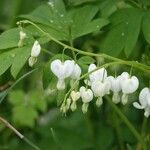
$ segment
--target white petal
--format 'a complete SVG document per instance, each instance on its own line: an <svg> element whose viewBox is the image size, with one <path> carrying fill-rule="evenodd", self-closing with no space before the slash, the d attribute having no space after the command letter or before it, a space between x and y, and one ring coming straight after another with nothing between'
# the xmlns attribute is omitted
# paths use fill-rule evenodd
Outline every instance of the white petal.
<svg viewBox="0 0 150 150"><path fill-rule="evenodd" d="M79 78L81 74L81 69L79 65L77 64L75 64L74 67L71 77L73 79L79 79Z"/></svg>
<svg viewBox="0 0 150 150"><path fill-rule="evenodd" d="M144 107L138 103L136 102L134 102L133 105L135 108L140 109L144 109Z"/></svg>
<svg viewBox="0 0 150 150"><path fill-rule="evenodd" d="M64 90L65 88L65 81L60 79L59 79L57 83L57 89L60 90Z"/></svg>
<svg viewBox="0 0 150 150"><path fill-rule="evenodd" d="M116 78L112 77L114 76L110 76L105 79L109 81L110 81L111 85L111 89L113 92L117 92L121 91L120 78L120 76L119 76Z"/></svg>
<svg viewBox="0 0 150 150"><path fill-rule="evenodd" d="M150 105L150 92L149 92L146 97L147 103L149 107Z"/></svg>
<svg viewBox="0 0 150 150"><path fill-rule="evenodd" d="M131 78L127 79L126 79L123 81L121 82L124 84L121 85L122 91L123 93L128 94L135 92L138 88L139 84L139 79L138 81L137 77L133 76Z"/></svg>
<svg viewBox="0 0 150 150"><path fill-rule="evenodd" d="M34 57L38 57L40 53L41 49L41 47L38 41L35 41L32 48L31 52L31 56Z"/></svg>
<svg viewBox="0 0 150 150"><path fill-rule="evenodd" d="M145 107L146 107L148 103L147 98L148 93L150 93L149 88L146 87L142 89L139 95L139 100L142 106Z"/></svg>
<svg viewBox="0 0 150 150"><path fill-rule="evenodd" d="M128 72L123 72L120 76L120 85L122 86L123 85L125 80L128 79L129 79L130 75L129 76Z"/></svg>
<svg viewBox="0 0 150 150"><path fill-rule="evenodd" d="M93 91L92 93L91 89L86 89L86 88L82 86L80 89L80 92L83 103L87 103L91 101L93 98Z"/></svg>
<svg viewBox="0 0 150 150"><path fill-rule="evenodd" d="M122 97L121 101L123 105L126 105L128 101L128 95L127 94L123 94Z"/></svg>
<svg viewBox="0 0 150 150"><path fill-rule="evenodd" d="M96 65L94 64L90 64L88 70L88 72L90 72L96 69Z"/></svg>
<svg viewBox="0 0 150 150"><path fill-rule="evenodd" d="M145 110L144 115L144 116L148 118L150 114L150 110Z"/></svg>
<svg viewBox="0 0 150 150"><path fill-rule="evenodd" d="M105 68L100 68L102 69L99 69L91 73L89 76L91 82L100 81L105 80L107 76L107 72ZM88 72L90 72L96 69L97 68L95 64L91 64L89 67Z"/></svg>
<svg viewBox="0 0 150 150"><path fill-rule="evenodd" d="M59 59L55 59L57 60L52 61L50 66L52 71L57 77L57 78L64 79L63 65L61 61Z"/></svg>
<svg viewBox="0 0 150 150"><path fill-rule="evenodd" d="M118 104L121 100L119 93L113 93L112 101L116 104Z"/></svg>
<svg viewBox="0 0 150 150"><path fill-rule="evenodd" d="M80 92L78 92L72 91L70 95L73 101L77 101L80 97Z"/></svg>
<svg viewBox="0 0 150 150"><path fill-rule="evenodd" d="M66 60L63 65L63 70L65 78L70 77L74 69L74 66L75 62L70 60Z"/></svg>
<svg viewBox="0 0 150 150"><path fill-rule="evenodd" d="M96 81L92 83L91 88L93 92L96 97L103 97L106 93L107 95L110 89L110 85L111 87L110 82L106 81L102 82L100 81Z"/></svg>

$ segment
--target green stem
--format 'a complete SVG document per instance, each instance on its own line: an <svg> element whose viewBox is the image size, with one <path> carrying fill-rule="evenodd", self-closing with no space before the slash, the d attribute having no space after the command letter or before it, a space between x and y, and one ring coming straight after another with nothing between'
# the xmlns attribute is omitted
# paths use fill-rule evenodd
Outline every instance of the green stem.
<svg viewBox="0 0 150 150"><path fill-rule="evenodd" d="M129 129L133 134L138 141L142 144L143 144L143 140L141 136L138 132L130 122L127 118L120 110L111 100L108 96L106 98L108 102L112 108L119 116L122 120L127 126Z"/></svg>
<svg viewBox="0 0 150 150"><path fill-rule="evenodd" d="M50 39L57 43L58 44L66 48L75 52L77 52L83 55L91 56L102 57L109 60L114 61L120 62L125 64L129 66L132 66L143 71L148 73L149 75L150 73L150 67L146 65L140 63L136 61L127 61L117 58L104 54L97 54L89 52L83 51L78 49L65 44L59 41L53 37L48 33L41 29L39 26L32 22L28 20L23 20L19 22L22 23L27 23L33 25L35 27L44 34Z"/></svg>
<svg viewBox="0 0 150 150"><path fill-rule="evenodd" d="M50 55L50 56L54 56L55 54L47 50L42 48L42 51Z"/></svg>
<svg viewBox="0 0 150 150"><path fill-rule="evenodd" d="M55 132L53 128L51 128L51 130L52 136L54 141L58 147L59 150L62 150L63 149L60 143L58 138L57 137Z"/></svg>
<svg viewBox="0 0 150 150"><path fill-rule="evenodd" d="M115 114L115 111L113 117L115 127L118 140L119 146L120 146L120 150L125 150L124 144L122 140L121 130L120 125L120 120L118 118L117 114Z"/></svg>
<svg viewBox="0 0 150 150"><path fill-rule="evenodd" d="M144 140L145 138L145 131L147 123L147 121L148 121L146 117L144 117L141 129L141 135ZM139 150L143 149L142 148L142 144L140 143L139 142L136 149ZM146 144L145 145L145 149L147 149Z"/></svg>

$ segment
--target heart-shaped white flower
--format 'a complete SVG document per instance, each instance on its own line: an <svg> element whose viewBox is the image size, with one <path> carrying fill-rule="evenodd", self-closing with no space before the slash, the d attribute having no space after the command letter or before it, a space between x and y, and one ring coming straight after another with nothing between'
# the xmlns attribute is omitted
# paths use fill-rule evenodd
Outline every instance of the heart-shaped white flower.
<svg viewBox="0 0 150 150"><path fill-rule="evenodd" d="M120 78L121 76L116 77L116 78L112 76L109 76L108 78L107 76L107 80L111 83L111 88L110 88L113 93L112 101L117 104L118 103L120 102L120 98L119 93L121 91Z"/></svg>
<svg viewBox="0 0 150 150"><path fill-rule="evenodd" d="M103 82L99 81L92 82L91 88L95 96L98 97L96 101L96 105L99 107L102 105L103 101L102 97L103 99L103 95L104 97L107 93L108 95L110 90L111 85L109 81L105 80Z"/></svg>
<svg viewBox="0 0 150 150"><path fill-rule="evenodd" d="M120 76L116 77L116 78L112 76L108 76L110 77L107 77L107 80L111 83L111 87L110 90L114 92L114 93L119 92L121 91L120 78Z"/></svg>
<svg viewBox="0 0 150 150"><path fill-rule="evenodd" d="M121 74L120 81L121 86L123 94L124 93L125 94L129 94L134 92L138 89L139 83L139 82L138 78L134 76L130 77L130 75L126 72L125 72Z"/></svg>
<svg viewBox="0 0 150 150"><path fill-rule="evenodd" d="M87 112L89 104L90 100L91 102L93 98L93 93L91 89L86 89L83 85L80 89L80 92L83 104L82 107L82 112L85 113Z"/></svg>
<svg viewBox="0 0 150 150"><path fill-rule="evenodd" d="M31 53L31 57L38 57L41 51L41 47L38 41L35 41L32 48Z"/></svg>
<svg viewBox="0 0 150 150"><path fill-rule="evenodd" d="M80 92L83 103L89 103L93 98L93 93L91 89L86 89L83 85L80 89Z"/></svg>
<svg viewBox="0 0 150 150"><path fill-rule="evenodd" d="M91 88L93 92L96 97L102 97L107 94L109 93L111 85L110 82L109 83L106 79L104 82L98 81L96 81L92 83Z"/></svg>
<svg viewBox="0 0 150 150"><path fill-rule="evenodd" d="M53 61L52 60L51 67L50 65L52 72L58 77L56 78L63 79L70 77L73 71L74 67L74 61L68 60L67 60L64 62L60 61L62 60L57 59Z"/></svg>
<svg viewBox="0 0 150 150"><path fill-rule="evenodd" d="M105 68L100 68L102 69L99 69L93 72L89 75L89 78L91 83L97 81L101 81L105 80L107 76L107 72ZM97 68L95 64L90 64L89 69L88 67L88 72L90 72L96 69Z"/></svg>
<svg viewBox="0 0 150 150"><path fill-rule="evenodd" d="M134 92L138 89L139 83L139 79L138 81L137 77L133 76L129 77L131 76L126 72L123 72L121 75L120 79L120 83L123 94L122 97L122 104L125 105L128 101L128 95Z"/></svg>
<svg viewBox="0 0 150 150"><path fill-rule="evenodd" d="M72 91L70 95L72 99L72 101L77 101L80 97L80 92L78 92Z"/></svg>
<svg viewBox="0 0 150 150"><path fill-rule="evenodd" d="M58 90L62 90L65 89L65 80L64 82L65 78L66 78L70 77L73 71L74 67L74 61L68 60L67 60L64 62L60 61L62 60L57 59L53 61L52 62L50 66L51 69L53 73L57 76L58 80L57 87Z"/></svg>
<svg viewBox="0 0 150 150"><path fill-rule="evenodd" d="M144 88L143 88L139 95L139 103L135 102L133 104L134 107L138 109L144 109L145 111L144 115L145 117L149 117L150 113L150 89L146 87Z"/></svg>

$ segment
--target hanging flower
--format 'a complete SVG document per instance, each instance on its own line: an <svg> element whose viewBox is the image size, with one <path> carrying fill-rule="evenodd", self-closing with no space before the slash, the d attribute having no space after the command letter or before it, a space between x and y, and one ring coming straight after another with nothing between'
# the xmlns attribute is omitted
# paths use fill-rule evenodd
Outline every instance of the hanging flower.
<svg viewBox="0 0 150 150"><path fill-rule="evenodd" d="M70 95L73 102L72 102L71 106L71 110L74 111L75 111L77 107L76 102L80 97L80 92L78 92L72 91Z"/></svg>
<svg viewBox="0 0 150 150"><path fill-rule="evenodd" d="M31 68L37 61L37 57L39 56L41 49L41 47L38 41L35 41L31 50L31 55L29 59L28 58L28 63Z"/></svg>
<svg viewBox="0 0 150 150"><path fill-rule="evenodd" d="M72 72L71 77L73 79L79 79L81 74L81 69L79 65L77 64L76 65L75 63L74 68Z"/></svg>
<svg viewBox="0 0 150 150"><path fill-rule="evenodd" d="M91 89L86 89L83 85L80 89L80 93L82 100L83 103L82 108L82 112L85 113L87 112L90 100L91 102L93 98L93 93Z"/></svg>
<svg viewBox="0 0 150 150"><path fill-rule="evenodd" d="M111 84L111 88L110 89L113 93L112 101L117 104L118 103L120 102L120 98L119 93L121 91L120 78L121 76L116 77L116 78L112 76L108 76L110 77L107 77L107 79Z"/></svg>
<svg viewBox="0 0 150 150"><path fill-rule="evenodd" d="M108 95L111 87L111 86L110 82L108 80L104 80L102 83L102 81L98 81L92 82L91 88L96 98L97 97L98 97L96 101L96 104L98 107L102 105L103 101L102 97L103 99L103 95L104 97L107 93Z"/></svg>
<svg viewBox="0 0 150 150"><path fill-rule="evenodd" d="M36 57L36 59L39 55L41 50L41 47L38 41L35 41L32 48L31 53L31 57Z"/></svg>
<svg viewBox="0 0 150 150"><path fill-rule="evenodd" d="M133 105L135 108L140 109L144 109L145 111L144 115L145 117L149 117L150 113L150 89L146 87L143 89L142 90L139 95L139 104L138 102L134 102Z"/></svg>
<svg viewBox="0 0 150 150"><path fill-rule="evenodd" d="M120 80L121 88L123 93L122 98L122 104L125 105L128 101L128 95L135 92L138 88L139 84L139 81L136 76L131 76L130 78L130 76L127 72L123 72L121 75Z"/></svg>
<svg viewBox="0 0 150 150"><path fill-rule="evenodd" d="M64 62L60 61L62 60L57 59L53 61L52 62L50 66L50 67L52 71L57 77L58 78L57 87L58 90L62 90L65 89L65 79L71 76L72 73L74 69L74 61L68 60L67 60Z"/></svg>
<svg viewBox="0 0 150 150"><path fill-rule="evenodd" d="M90 84L91 86L92 82L98 81L102 81L106 79L107 77L107 72L105 68L100 68L102 69L99 69L95 71L90 74L89 75L89 79L88 84ZM88 72L90 72L96 69L97 68L95 64L90 64L89 69L88 67Z"/></svg>

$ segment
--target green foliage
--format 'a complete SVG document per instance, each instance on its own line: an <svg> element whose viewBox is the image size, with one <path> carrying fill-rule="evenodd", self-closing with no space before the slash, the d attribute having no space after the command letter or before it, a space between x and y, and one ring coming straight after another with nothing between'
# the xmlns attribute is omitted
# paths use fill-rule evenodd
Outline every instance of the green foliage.
<svg viewBox="0 0 150 150"><path fill-rule="evenodd" d="M101 48L104 52L114 56L118 56L121 52L123 49L127 57L132 53L133 48L134 48L138 38L141 26L142 16L143 16L143 12L139 10L131 8L127 8L129 9L125 9L117 11L111 16L111 29L106 35L106 36L100 46Z"/></svg>
<svg viewBox="0 0 150 150"><path fill-rule="evenodd" d="M85 115L78 111L74 112L68 112L65 117L60 114L58 108L64 99L65 95L68 91L70 87L70 79L66 79L66 89L62 91L56 90L56 85L57 79L50 69L50 63L56 59L65 60L74 58L68 47L64 46L65 50L63 56L63 46L55 43L53 38L62 42L68 45L74 44L73 46L86 52L94 53L107 54L125 60L132 60L149 65L145 67L148 71L150 63L150 2L147 0L60 0L50 0L48 4L46 0L11 0L0 1L0 30L2 33L0 36L0 99L8 92L8 102L1 103L0 116L5 116L7 120L20 131L34 141L44 150L50 149L55 150L59 149L68 150L89 150L126 149L131 150L136 148L139 143L134 137L128 128L124 125L122 121L118 116L112 121L113 112L105 100L103 108L96 109L92 103L89 107L89 112ZM39 68L38 71L22 81L10 90L7 90L11 83L22 75L31 70L27 64L31 51L34 40L38 40L42 48L42 52L35 66ZM20 141L7 130L2 127L0 129L0 149L4 149L25 150L30 149L27 145ZM122 112L128 116L132 124L136 127L138 131L141 131L143 116L143 111L142 115L128 106ZM77 58L76 63L80 65L83 73L87 73L88 65L92 63L97 63L98 58L88 56L75 52ZM148 85L149 75L139 72L134 68L133 73L142 77L140 89ZM44 31L41 31L31 24L21 23L20 27L16 27L16 22L21 19L26 19L31 21ZM20 29L23 30L27 35L23 42L23 47L18 47ZM149 147L149 119L145 131L145 141ZM125 69L130 70L130 68L120 67L116 73L118 74ZM115 74L112 68L108 68L108 73ZM131 99L137 100L137 92ZM81 110L80 100L78 103L78 109ZM119 123L119 127L115 127L115 121ZM51 127L53 129L55 136L51 133ZM104 62L106 63L111 61L105 59ZM82 86L83 80L78 86ZM117 107L123 108L118 105Z"/></svg>
<svg viewBox="0 0 150 150"><path fill-rule="evenodd" d="M10 103L11 103L13 108L12 109L12 118L15 124L19 126L21 126L34 127L35 123L35 119L39 118L38 117L38 110L44 112L45 112L46 108L46 102L43 98L42 95L43 94L38 91L33 91L26 94L22 91L21 90L17 90L12 92L9 94L9 99L8 99Z"/></svg>
<svg viewBox="0 0 150 150"><path fill-rule="evenodd" d="M56 1L58 0L54 0L50 1L50 3L52 5L43 5L39 7L30 14L29 15L25 15L19 16L25 18L40 24L42 28L47 30L50 34L52 36L59 40L63 40L70 41L70 38L73 39L92 32L97 31L109 23L108 20L100 18L95 19L93 20L94 17L98 11L98 8L95 6L90 5L68 11L66 11L65 6L62 0ZM41 12L44 12L44 14L41 14Z"/></svg>

